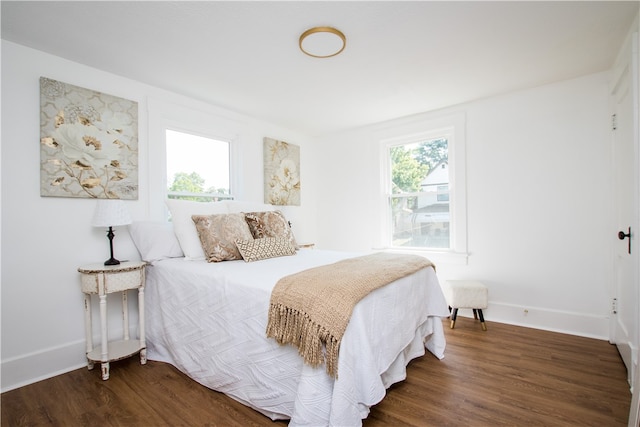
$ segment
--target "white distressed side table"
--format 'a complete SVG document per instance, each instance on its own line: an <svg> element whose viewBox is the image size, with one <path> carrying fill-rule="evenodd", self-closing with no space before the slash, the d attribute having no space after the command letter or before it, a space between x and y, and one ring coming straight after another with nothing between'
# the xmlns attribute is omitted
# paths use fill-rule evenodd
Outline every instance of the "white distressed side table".
<svg viewBox="0 0 640 427"><path fill-rule="evenodd" d="M109 379L109 362L120 360L140 352L140 364L146 364L146 349L144 319L145 262L139 261L132 261L110 266L99 264L94 264L83 266L77 269L81 274L81 289L84 294L85 326L86 330L86 349L87 365L89 370L93 369L95 362L101 362L102 376L103 381ZM122 301L124 336L122 340L109 341L108 335L107 308L107 295L116 292L122 292ZM130 339L129 332L129 326L127 292L134 289L138 290L139 339ZM94 349L93 342L91 304L91 295L98 295L99 299L101 330L101 345Z"/></svg>

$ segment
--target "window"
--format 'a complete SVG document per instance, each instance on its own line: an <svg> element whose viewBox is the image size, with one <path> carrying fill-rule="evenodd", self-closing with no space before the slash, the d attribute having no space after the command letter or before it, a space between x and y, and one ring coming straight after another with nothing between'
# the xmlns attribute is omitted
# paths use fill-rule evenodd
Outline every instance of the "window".
<svg viewBox="0 0 640 427"><path fill-rule="evenodd" d="M448 185L439 185L437 188L438 193L437 196L437 201L442 202L449 202L450 198L449 199L448 189ZM445 166L444 163L443 166Z"/></svg>
<svg viewBox="0 0 640 427"><path fill-rule="evenodd" d="M425 251L457 255L466 262L466 208L464 150L464 116L458 115L434 120L427 120L408 126L385 130L385 134L392 137L381 138L381 147L384 205L383 247L406 251Z"/></svg>
<svg viewBox="0 0 640 427"><path fill-rule="evenodd" d="M230 142L178 131L166 129L166 181L167 194L168 198L202 201L214 201L233 198L230 187Z"/></svg>
<svg viewBox="0 0 640 427"><path fill-rule="evenodd" d="M388 150L391 169L389 203L391 218L391 247L399 247L448 249L450 245L450 220L449 197L448 140L445 135L436 139L425 140L418 142L406 142L390 146Z"/></svg>

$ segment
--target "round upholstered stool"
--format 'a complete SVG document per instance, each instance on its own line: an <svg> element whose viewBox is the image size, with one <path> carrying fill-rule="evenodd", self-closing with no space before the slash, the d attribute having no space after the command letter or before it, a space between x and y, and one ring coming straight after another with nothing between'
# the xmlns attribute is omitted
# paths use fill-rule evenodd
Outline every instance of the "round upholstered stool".
<svg viewBox="0 0 640 427"><path fill-rule="evenodd" d="M460 308L473 309L474 319L480 319L482 330L487 330L482 310L487 308L488 300L488 289L484 284L478 281L468 280L450 280L444 282L443 290L446 299L451 310L451 319L450 328L454 328L459 307Z"/></svg>

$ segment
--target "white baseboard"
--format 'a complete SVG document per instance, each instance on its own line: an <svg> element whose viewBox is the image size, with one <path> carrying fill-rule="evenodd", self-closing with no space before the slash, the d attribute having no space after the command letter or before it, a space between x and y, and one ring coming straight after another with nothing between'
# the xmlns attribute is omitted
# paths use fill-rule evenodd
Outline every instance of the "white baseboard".
<svg viewBox="0 0 640 427"><path fill-rule="evenodd" d="M482 311L489 328L490 321L544 330L604 340L609 340L609 317L602 315L594 315L529 306L525 306L489 301L488 308ZM460 309L458 314L466 317L473 317L471 310Z"/></svg>
<svg viewBox="0 0 640 427"><path fill-rule="evenodd" d="M1 361L1 382L0 391L5 392L46 379L83 367L87 366L85 354L86 349L84 339L64 345L45 349L40 351Z"/></svg>

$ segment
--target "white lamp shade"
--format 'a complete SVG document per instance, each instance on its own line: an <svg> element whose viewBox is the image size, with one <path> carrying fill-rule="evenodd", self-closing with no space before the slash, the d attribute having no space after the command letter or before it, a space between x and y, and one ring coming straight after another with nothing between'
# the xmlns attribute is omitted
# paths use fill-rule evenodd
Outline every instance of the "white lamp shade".
<svg viewBox="0 0 640 427"><path fill-rule="evenodd" d="M104 227L117 226L131 224L132 221L128 211L123 201L118 199L102 199L97 201L97 203L92 222L92 226L97 227Z"/></svg>

